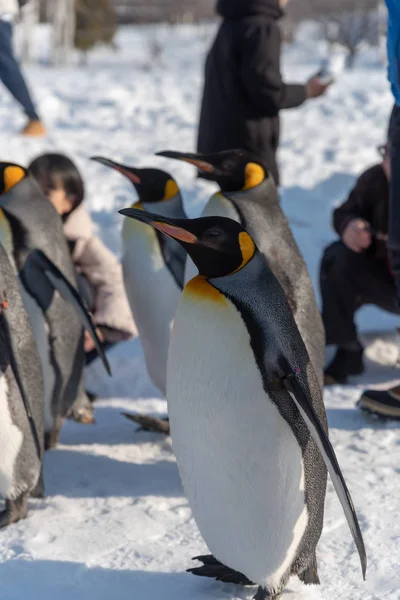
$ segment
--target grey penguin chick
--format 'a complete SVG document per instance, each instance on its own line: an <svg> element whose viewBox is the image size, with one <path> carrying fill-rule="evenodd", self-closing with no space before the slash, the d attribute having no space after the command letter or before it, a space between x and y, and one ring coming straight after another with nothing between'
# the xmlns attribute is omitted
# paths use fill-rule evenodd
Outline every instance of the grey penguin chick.
<svg viewBox="0 0 400 600"><path fill-rule="evenodd" d="M84 394L83 372L84 364L83 333L84 326L91 333L99 353L109 372L109 367L93 324L77 290L75 271L63 232L61 219L52 205L43 195L33 177L20 165L2 162L0 166L0 206L5 216L0 240L10 260L15 266L18 273L21 294L31 322L41 361L45 393L45 448L56 446L63 421L77 398Z"/></svg>
<svg viewBox="0 0 400 600"><path fill-rule="evenodd" d="M191 220L170 219L133 209L123 209L121 214L144 222L180 242L197 266L200 273L185 286L176 312L168 360L167 397L173 446L185 492L200 532L216 559L257 586L256 600L279 598L292 574L309 583L319 583L316 556L316 548L322 531L327 469L338 495L359 553L364 577L366 570L366 553L355 510L329 438L321 389L283 290L249 234L235 221L217 216Z"/></svg>
<svg viewBox="0 0 400 600"><path fill-rule="evenodd" d="M203 178L214 181L220 186L221 191L213 195L205 206L201 216L218 216L227 217L239 222L252 237L266 260L268 265L281 284L310 357L322 389L325 352L325 332L307 267L291 231L289 224L280 204L276 186L270 172L250 153L243 150L229 150L207 155L168 151L157 153L162 156L186 161L196 166L202 173ZM187 265L186 282L198 272L189 258Z"/></svg>
<svg viewBox="0 0 400 600"><path fill-rule="evenodd" d="M38 489L43 494L43 484L41 474L44 444L44 392L40 359L27 313L22 299L14 270L1 243L0 246L0 457L0 496L5 499L5 509L0 512L0 528L5 527L26 517L28 510L28 496L37 494ZM0 230L4 223L4 214L0 209Z"/></svg>

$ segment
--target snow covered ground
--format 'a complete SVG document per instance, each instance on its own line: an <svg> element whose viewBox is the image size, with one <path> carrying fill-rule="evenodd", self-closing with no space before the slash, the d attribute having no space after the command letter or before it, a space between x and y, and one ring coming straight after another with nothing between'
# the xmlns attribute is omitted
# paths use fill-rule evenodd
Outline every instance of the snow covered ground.
<svg viewBox="0 0 400 600"><path fill-rule="evenodd" d="M165 412L166 406L148 381L138 340L117 347L110 355L115 377L107 379L97 363L88 372L88 386L106 398L97 404L97 425L89 427L68 423L63 431L60 447L45 458L46 500L31 502L29 519L0 533L0 598L7 600L63 600L154 599L162 597L167 600L249 598L254 592L199 579L184 573L194 555L206 551L183 494L169 440L145 433L136 433L132 424L120 416L121 411ZM11 98L0 90L0 137L3 158L25 164L40 152L57 149L66 152L80 164L87 184L87 204L105 241L118 253L121 219L116 210L133 202L130 184L118 175L87 159L96 153L137 165L159 165L172 171L181 184L189 215L197 216L210 188L194 181L191 167L152 156L160 149L193 149L202 73L202 60L210 38L211 28L159 29L157 36L164 49L161 64L149 68L149 31L124 29L118 34L119 53L97 50L86 69L69 68L54 70L44 65L26 69L50 133L45 140L25 140L15 133L24 122ZM368 346L368 371L364 377L326 391L325 396L332 439L357 509L369 556L367 582L362 582L358 560L340 505L329 482L326 506L325 528L318 550L321 587L309 588L292 579L283 597L304 600L397 600L400 596L400 524L398 516L400 465L399 424L382 423L358 412L354 406L362 388L370 384L381 385L400 376L394 367L399 352L393 331L398 321L378 311L364 311L360 321L366 335ZM329 226L332 207L344 198L357 173L377 160L375 146L384 140L391 99L383 67L372 52L364 52L354 72L341 75L326 97L284 114L281 159L284 185L282 201L315 281L322 248L335 236ZM311 39L287 50L283 67L288 79L303 80L317 70L324 48ZM46 31L37 38L40 58L46 60Z"/></svg>

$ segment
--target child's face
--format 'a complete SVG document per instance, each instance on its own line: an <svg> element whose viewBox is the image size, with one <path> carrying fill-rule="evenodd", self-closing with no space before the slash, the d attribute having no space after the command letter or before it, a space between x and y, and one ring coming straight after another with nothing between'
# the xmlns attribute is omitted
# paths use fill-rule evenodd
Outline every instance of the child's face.
<svg viewBox="0 0 400 600"><path fill-rule="evenodd" d="M63 188L59 187L59 188L49 191L47 195L54 207L57 211L59 215L63 215L69 213L74 207L74 198L67 194Z"/></svg>

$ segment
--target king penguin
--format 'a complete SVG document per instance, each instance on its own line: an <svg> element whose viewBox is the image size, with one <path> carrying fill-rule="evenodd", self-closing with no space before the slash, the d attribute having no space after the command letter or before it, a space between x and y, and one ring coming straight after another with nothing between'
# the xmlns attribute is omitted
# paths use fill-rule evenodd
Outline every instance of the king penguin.
<svg viewBox="0 0 400 600"><path fill-rule="evenodd" d="M168 151L158 153L159 155L188 162L196 166L202 173L202 177L217 182L221 190L210 198L203 211L201 216L223 216L239 222L252 236L270 268L278 279L284 290L299 330L307 349L322 389L325 351L325 335L323 325L307 267L294 238L286 217L281 207L274 180L266 168L249 152L242 150L229 150L209 155L191 154ZM194 277L197 271L190 258L187 263L185 282Z"/></svg>
<svg viewBox="0 0 400 600"><path fill-rule="evenodd" d="M192 258L200 273L184 287L175 318L168 357L167 397L173 447L184 489L200 532L216 559L258 586L256 600L280 598L291 574L308 583L319 583L316 558L316 547L322 531L327 468L342 505L359 553L364 577L366 570L366 555L362 536L351 498L329 439L326 417L320 386L281 285L258 250L254 241L239 223L226 218L212 217L191 220L167 219L159 215L127 208L120 213L145 223L180 242Z"/></svg>
<svg viewBox="0 0 400 600"><path fill-rule="evenodd" d="M27 313L25 309L14 270L2 245L0 243L0 457L0 495L5 501L5 509L0 512L0 529L27 517L27 502L29 495L38 495L37 490L43 493L43 483L41 479L44 433L44 392L40 359ZM0 230L3 224L4 216L0 210Z"/></svg>
<svg viewBox="0 0 400 600"><path fill-rule="evenodd" d="M165 397L166 391L166 369L171 327L183 286L186 254L183 248L176 242L147 227L141 223L125 219L122 231L122 264L125 287L133 316L138 329L148 372L153 383ZM112 168L123 174L131 181L138 195L138 200L132 207L158 212L165 217L185 218L182 199L177 183L168 173L158 169L129 167L101 157L93 157L94 160ZM168 421L142 415L124 415L140 424L142 428L166 434L170 433Z"/></svg>
<svg viewBox="0 0 400 600"><path fill-rule="evenodd" d="M61 219L52 205L42 194L35 180L22 166L11 163L0 162L0 208L3 215L0 240L18 275L22 297L30 319L41 360L44 384L45 444L47 449L56 446L62 424L74 402L84 393L83 370L84 366L83 327L90 331L108 372L109 366L91 319L77 291L75 272L63 232Z"/></svg>

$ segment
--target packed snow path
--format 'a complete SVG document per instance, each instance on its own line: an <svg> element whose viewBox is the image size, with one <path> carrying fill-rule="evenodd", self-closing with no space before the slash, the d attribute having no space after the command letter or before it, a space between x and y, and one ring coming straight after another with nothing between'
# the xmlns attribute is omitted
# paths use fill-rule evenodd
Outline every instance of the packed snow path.
<svg viewBox="0 0 400 600"><path fill-rule="evenodd" d="M255 592L186 575L192 556L206 551L183 494L169 439L135 431L134 425L119 414L123 411L166 412L166 406L147 380L139 341L120 345L110 355L115 378L105 378L100 365L94 364L88 374L88 386L106 398L97 404L96 426L65 425L59 448L45 455L46 500L30 502L30 518L0 533L0 597L5 600L109 600L156 600L218 600L251 597ZM162 65L149 69L145 30L122 30L118 38L120 53L96 52L87 70L32 68L27 71L50 132L46 140L25 140L13 133L23 121L14 102L1 90L0 131L4 158L25 164L41 151L62 150L77 160L84 174L88 193L87 204L107 244L118 253L121 218L116 210L133 202L130 184L119 175L87 160L91 155L102 154L134 165L157 164L171 170L182 185L189 215L197 215L209 191L205 184L195 184L191 167L153 157L152 152L166 148L193 149L201 79L201 63L211 31L186 28L161 30L159 34L165 49ZM398 354L397 341L391 334L368 338L368 370L363 378L325 391L331 438L355 503L368 552L367 582L363 583L358 558L341 508L329 481L324 531L318 550L321 586L308 588L292 578L283 597L304 600L398 600L400 584L400 521L398 517L400 478L400 440L398 423L377 421L354 408L363 386L383 384L400 377L394 366ZM391 99L384 72L372 52L365 52L353 74L341 74L327 97L285 114L281 156L284 183L283 204L315 281L321 250L334 236L330 228L331 206L344 198L356 174L378 159L374 147L384 140ZM319 68L320 44L312 41L299 43L287 51L285 69L291 78L304 79ZM393 329L398 320L368 309L359 319L365 331ZM45 49L41 36L39 54L45 56Z"/></svg>

